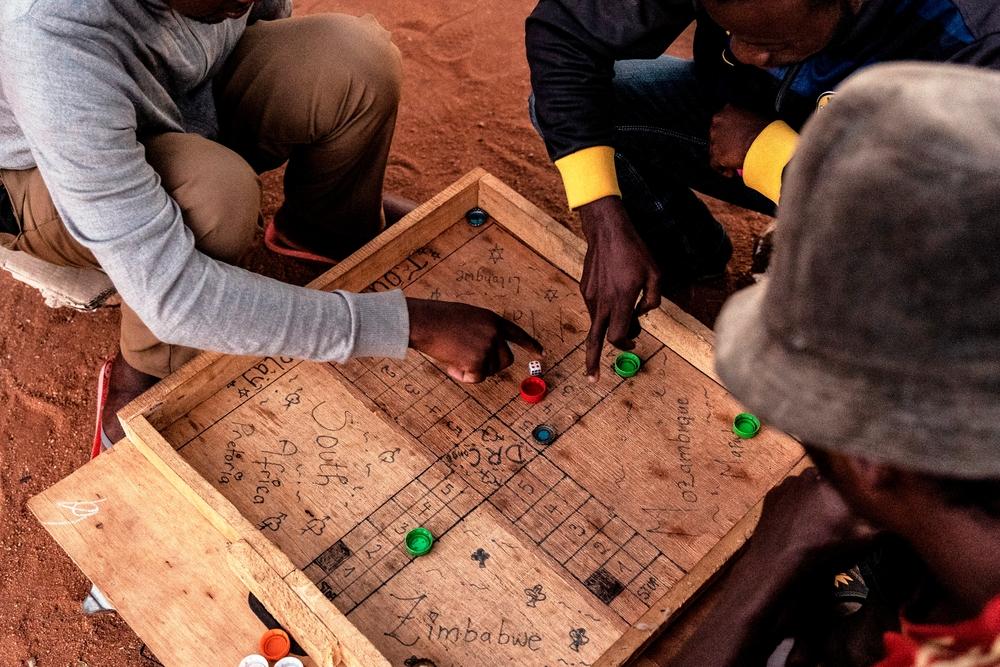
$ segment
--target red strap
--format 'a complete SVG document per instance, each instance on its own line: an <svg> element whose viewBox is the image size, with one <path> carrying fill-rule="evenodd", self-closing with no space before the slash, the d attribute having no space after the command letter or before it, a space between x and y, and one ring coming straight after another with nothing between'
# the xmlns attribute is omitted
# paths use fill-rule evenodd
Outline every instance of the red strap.
<svg viewBox="0 0 1000 667"><path fill-rule="evenodd" d="M103 412L109 391L109 384L111 371L114 359L114 355L105 361L100 370L97 388L98 397L96 410L95 431L91 453L91 459L95 458L102 452Z"/></svg>
<svg viewBox="0 0 1000 667"><path fill-rule="evenodd" d="M335 265L339 261L310 252L303 248L296 246L279 231L272 220L265 226L264 233L264 242L266 247L274 253L303 260L331 265Z"/></svg>

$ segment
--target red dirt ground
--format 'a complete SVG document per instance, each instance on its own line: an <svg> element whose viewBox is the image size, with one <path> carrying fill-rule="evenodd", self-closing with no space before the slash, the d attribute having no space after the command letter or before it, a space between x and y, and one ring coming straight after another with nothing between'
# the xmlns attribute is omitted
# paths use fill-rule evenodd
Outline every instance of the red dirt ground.
<svg viewBox="0 0 1000 667"><path fill-rule="evenodd" d="M116 350L118 314L114 308L88 314L46 309L37 293L0 272L0 311L5 312L0 347L0 481L0 666L136 667L160 664L145 654L142 643L116 615L84 617L78 609L90 584L28 512L26 500L74 471L87 461L95 405L94 386L98 364ZM485 0L341 0L297 0L297 14L335 10L353 14L372 13L391 31L405 58L405 90L388 177L388 189L422 202L476 166L483 166L578 232L578 222L565 208L561 184L527 118L528 72L523 46L523 22L536 0L512 0L501 4ZM747 282L751 240L768 223L764 217L713 204L733 239L736 253L724 288L702 289L683 305L710 325L727 293ZM304 283L316 270L274 257L261 248L250 261L253 268L284 279ZM266 177L268 211L273 211L280 198L280 175ZM684 55L691 43L686 35L672 50Z"/></svg>

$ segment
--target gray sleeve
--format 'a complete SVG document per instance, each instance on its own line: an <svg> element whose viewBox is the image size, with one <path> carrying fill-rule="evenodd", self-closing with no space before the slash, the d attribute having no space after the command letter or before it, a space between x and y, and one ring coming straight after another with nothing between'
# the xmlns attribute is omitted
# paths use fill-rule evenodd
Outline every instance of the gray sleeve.
<svg viewBox="0 0 1000 667"><path fill-rule="evenodd" d="M102 48L92 42L65 40L33 25L28 29L7 28L0 43L0 82L64 223L73 236L94 253L125 301L161 341L209 350L246 355L282 355L308 359L342 361L354 356L405 356L410 327L405 300L400 291L376 294L328 293L293 286L213 260L198 251L178 206L161 186L136 137L137 123L130 95L132 83Z"/></svg>

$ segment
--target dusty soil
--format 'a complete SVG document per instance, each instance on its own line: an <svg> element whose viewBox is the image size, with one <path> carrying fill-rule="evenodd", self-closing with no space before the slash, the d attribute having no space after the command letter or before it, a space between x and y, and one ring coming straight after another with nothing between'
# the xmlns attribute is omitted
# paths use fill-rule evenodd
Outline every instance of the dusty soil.
<svg viewBox="0 0 1000 667"><path fill-rule="evenodd" d="M28 512L25 501L87 462L95 405L94 386L98 364L116 350L119 313L114 308L88 314L46 309L37 293L0 272L0 311L5 313L0 332L0 491L0 665L133 667L159 664L145 650L141 642L115 614L85 618L78 609L90 584ZM352 14L373 13L393 34L405 57L405 91L388 177L388 188L422 202L477 165L486 168L577 232L579 223L566 211L560 182L526 116L528 73L523 47L523 21L536 0L511 0L502 4L485 0L301 0L297 0L297 13L336 10ZM712 205L733 238L736 254L724 285L701 289L682 303L709 325L727 294L747 282L751 239L765 227L767 219L720 205ZM274 276L302 283L316 273L315 268L274 257L262 248L253 255L251 266ZM268 213L280 202L280 174L266 176ZM683 55L690 46L686 36L672 49Z"/></svg>

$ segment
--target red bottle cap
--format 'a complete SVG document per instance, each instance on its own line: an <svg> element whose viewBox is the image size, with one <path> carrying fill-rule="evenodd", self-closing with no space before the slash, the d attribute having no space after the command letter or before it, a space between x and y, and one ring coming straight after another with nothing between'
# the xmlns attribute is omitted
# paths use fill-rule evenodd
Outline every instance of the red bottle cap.
<svg viewBox="0 0 1000 667"><path fill-rule="evenodd" d="M522 381L520 388L520 394L523 400L532 404L540 402L547 393L547 385L541 377L531 376Z"/></svg>
<svg viewBox="0 0 1000 667"><path fill-rule="evenodd" d="M291 645L289 637L285 632L279 629L271 629L264 633L260 641L259 647L261 652L268 660L275 661L280 659L288 655L290 650Z"/></svg>

